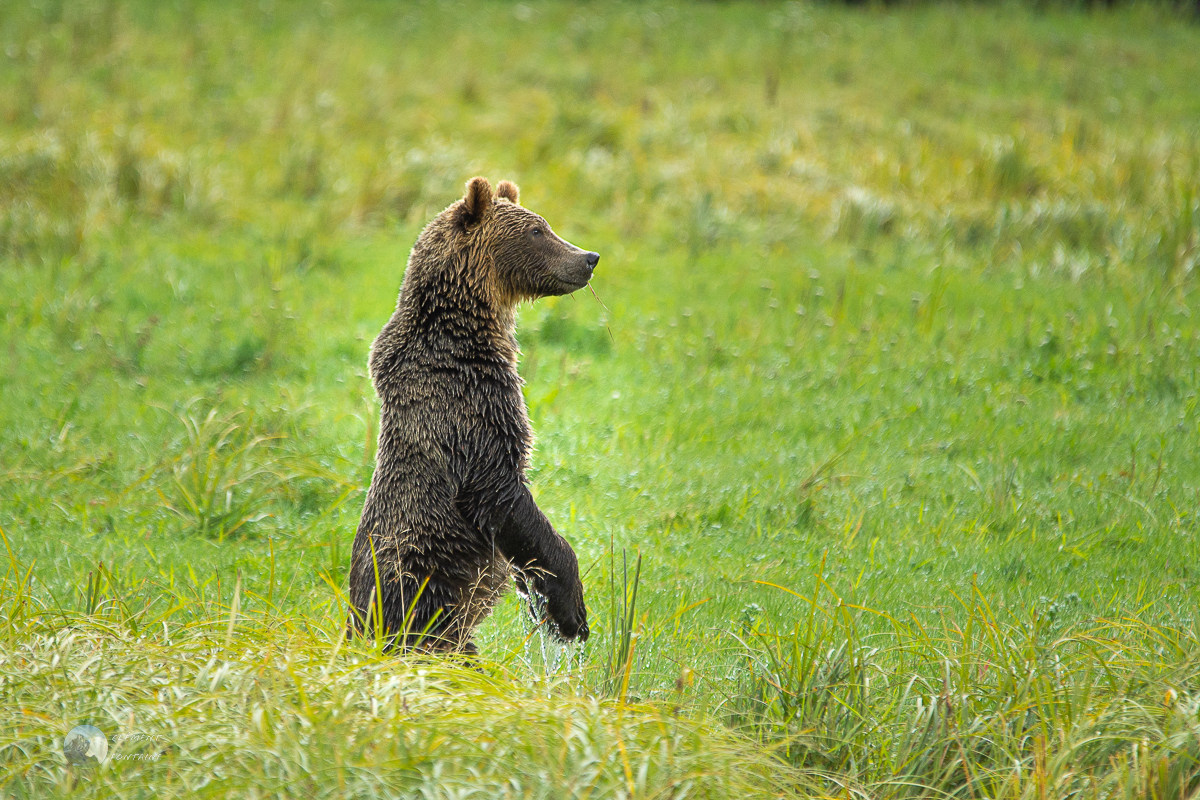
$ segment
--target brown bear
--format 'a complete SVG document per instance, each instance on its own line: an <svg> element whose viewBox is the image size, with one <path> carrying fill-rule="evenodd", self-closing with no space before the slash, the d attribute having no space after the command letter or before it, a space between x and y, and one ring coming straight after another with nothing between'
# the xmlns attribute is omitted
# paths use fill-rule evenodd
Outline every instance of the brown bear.
<svg viewBox="0 0 1200 800"><path fill-rule="evenodd" d="M495 194L486 178L470 179L464 196L426 225L411 251L395 311L372 345L368 368L382 407L376 466L354 543L350 573L350 634L379 632L390 648L475 652L471 633L490 612L512 576L536 615L544 608L548 627L562 638L586 640L589 632L577 558L567 541L559 535L532 499L525 476L533 438L517 369L519 350L514 334L515 310L520 301L573 292L588 285L600 256L558 238L543 218L519 205L517 186L502 180Z"/></svg>

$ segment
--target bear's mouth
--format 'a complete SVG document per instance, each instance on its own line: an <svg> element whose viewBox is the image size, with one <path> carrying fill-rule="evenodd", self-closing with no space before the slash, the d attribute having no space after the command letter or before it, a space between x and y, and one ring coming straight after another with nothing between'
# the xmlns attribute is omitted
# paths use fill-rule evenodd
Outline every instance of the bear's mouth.
<svg viewBox="0 0 1200 800"><path fill-rule="evenodd" d="M568 289L568 293L571 292L577 291L586 287L590 282L591 277L590 275L585 278L578 280L564 280L563 283Z"/></svg>
<svg viewBox="0 0 1200 800"><path fill-rule="evenodd" d="M558 276L560 281L569 287L568 292L576 291L587 286L594 275L595 267L599 259L598 254L591 252L581 252L578 260L572 259L573 263L567 268L561 271Z"/></svg>

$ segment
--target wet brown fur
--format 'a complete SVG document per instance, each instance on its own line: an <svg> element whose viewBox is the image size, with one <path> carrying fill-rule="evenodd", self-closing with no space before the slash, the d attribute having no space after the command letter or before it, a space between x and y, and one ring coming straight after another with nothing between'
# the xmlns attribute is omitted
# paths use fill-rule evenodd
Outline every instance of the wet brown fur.
<svg viewBox="0 0 1200 800"><path fill-rule="evenodd" d="M517 371L518 347L514 334L515 307L523 300L573 291L587 284L598 257L556 237L542 218L520 206L517 186L502 180L495 193L484 178L468 181L466 194L427 225L412 249L395 311L371 347L370 373L381 404L381 421L375 470L354 544L350 576L350 633L374 633L377 616L382 616L383 635L393 647L470 651L472 630L489 614L516 568L519 583L545 596L550 625L566 638L587 638L588 630L576 555L536 506L524 480L533 440Z"/></svg>

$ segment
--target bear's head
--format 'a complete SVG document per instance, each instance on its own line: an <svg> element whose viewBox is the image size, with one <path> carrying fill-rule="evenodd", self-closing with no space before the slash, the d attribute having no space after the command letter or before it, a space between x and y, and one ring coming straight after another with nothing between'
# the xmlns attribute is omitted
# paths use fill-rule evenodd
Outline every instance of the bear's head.
<svg viewBox="0 0 1200 800"><path fill-rule="evenodd" d="M513 305L520 301L571 293L588 285L599 259L599 254L581 249L557 236L541 216L521 206L517 186L510 181L500 181L494 193L489 182L484 177L474 177L467 184L465 196L451 207L456 223L467 240L467 248L491 270L491 279L500 301Z"/></svg>

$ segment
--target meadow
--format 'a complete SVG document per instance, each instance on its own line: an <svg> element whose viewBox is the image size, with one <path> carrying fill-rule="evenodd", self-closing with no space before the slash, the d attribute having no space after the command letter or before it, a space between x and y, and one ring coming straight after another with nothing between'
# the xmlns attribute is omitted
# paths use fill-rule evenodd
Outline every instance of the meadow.
<svg viewBox="0 0 1200 800"><path fill-rule="evenodd" d="M0 666L0 786L5 797L686 797L1191 798L1200 793L1200 374L1200 88L1200 25L1162 5L1088 11L1014 4L878 8L796 3L324 2L0 2ZM525 306L518 319L526 397L538 440L530 480L536 499L580 555L593 634L586 647L560 657L526 626L511 595L480 630L478 665L399 656L342 636L350 545L372 471L378 409L365 369L370 342L392 311L411 242L474 174L519 182L522 200L570 241L603 254L591 291ZM85 722L109 736L110 758L95 768L68 765L62 738Z"/></svg>

